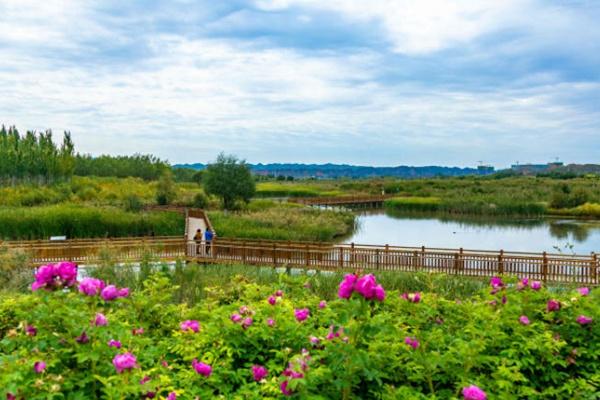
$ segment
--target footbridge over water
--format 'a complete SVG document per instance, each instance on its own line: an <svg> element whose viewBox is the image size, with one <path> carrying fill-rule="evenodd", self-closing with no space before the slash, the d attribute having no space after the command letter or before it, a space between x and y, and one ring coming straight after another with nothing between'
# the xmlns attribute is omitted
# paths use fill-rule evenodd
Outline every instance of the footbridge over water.
<svg viewBox="0 0 600 400"><path fill-rule="evenodd" d="M393 195L373 195L371 196L350 196L328 197L293 198L288 200L290 202L311 206L332 207L345 207L349 208L372 207L382 207L385 201L394 197Z"/></svg>

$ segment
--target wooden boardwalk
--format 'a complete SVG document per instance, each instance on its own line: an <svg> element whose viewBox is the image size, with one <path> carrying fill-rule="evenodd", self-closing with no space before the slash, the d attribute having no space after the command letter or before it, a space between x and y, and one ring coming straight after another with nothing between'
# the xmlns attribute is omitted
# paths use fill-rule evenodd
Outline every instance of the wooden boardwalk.
<svg viewBox="0 0 600 400"><path fill-rule="evenodd" d="M328 197L318 197L296 198L291 198L287 201L295 203L312 206L335 207L339 207L343 206L350 207L359 207L363 206L374 207L381 207L385 201L393 197L393 195L377 195L373 196L350 196Z"/></svg>

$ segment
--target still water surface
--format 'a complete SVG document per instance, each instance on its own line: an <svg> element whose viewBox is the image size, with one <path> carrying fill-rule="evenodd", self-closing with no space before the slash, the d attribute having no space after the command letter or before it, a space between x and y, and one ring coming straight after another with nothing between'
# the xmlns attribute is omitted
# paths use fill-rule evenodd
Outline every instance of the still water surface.
<svg viewBox="0 0 600 400"><path fill-rule="evenodd" d="M427 247L493 250L540 252L544 251L558 253L556 246L564 253L588 254L593 251L600 254L600 221L593 221L566 219L507 219L475 218L461 219L432 216L391 216L381 210L358 214L358 226L356 232L340 241L348 243L407 246L419 247L423 245Z"/></svg>

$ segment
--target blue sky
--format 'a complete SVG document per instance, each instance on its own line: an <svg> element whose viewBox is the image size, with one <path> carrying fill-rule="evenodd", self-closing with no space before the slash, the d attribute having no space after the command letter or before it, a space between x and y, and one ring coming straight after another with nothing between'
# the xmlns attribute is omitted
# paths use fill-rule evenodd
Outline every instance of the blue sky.
<svg viewBox="0 0 600 400"><path fill-rule="evenodd" d="M480 161L501 167L516 162L547 162L557 157L566 162L600 162L600 19L600 1L505 0L501 1L399 0L292 0L148 1L0 0L0 122L24 129L71 130L79 150L93 154L153 153L172 162L208 162L222 150L254 162L327 162L369 165L475 165Z"/></svg>

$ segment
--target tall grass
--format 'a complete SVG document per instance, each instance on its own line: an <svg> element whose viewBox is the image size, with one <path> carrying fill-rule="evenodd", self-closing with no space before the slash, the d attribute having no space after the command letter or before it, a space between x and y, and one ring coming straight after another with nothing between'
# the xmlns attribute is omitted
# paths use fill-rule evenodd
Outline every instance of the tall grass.
<svg viewBox="0 0 600 400"><path fill-rule="evenodd" d="M546 214L546 206L542 203L536 202L514 201L509 201L502 199L495 201L493 199L477 198L469 200L449 199L440 199L436 197L399 197L385 201L385 208L390 211L395 212L436 212L454 214L477 215L512 216L538 216Z"/></svg>
<svg viewBox="0 0 600 400"><path fill-rule="evenodd" d="M322 182L306 182L302 183L288 182L266 182L258 183L256 189L256 197L307 197L330 196L335 196L344 195L343 191L339 190L338 185L335 181L326 181Z"/></svg>
<svg viewBox="0 0 600 400"><path fill-rule="evenodd" d="M283 240L318 241L330 241L337 237L349 233L354 229L355 217L352 213L284 206L277 207L265 207L257 210L234 213L219 211L210 212L209 216L219 237L249 238L258 239Z"/></svg>
<svg viewBox="0 0 600 400"><path fill-rule="evenodd" d="M177 288L174 301L192 305L214 295L226 300L237 296L238 285L236 283L251 282L263 285L271 285L284 291L286 296L292 297L299 291L311 291L326 300L332 300L336 297L338 287L345 273L341 272L323 272L296 270L280 268L240 265L203 265L178 263L170 266L159 263L149 263L144 267L109 264L87 269L86 273L118 285L138 289L142 287L145 279L152 274L158 272L166 274ZM457 277L439 274L388 272L377 272L377 280L388 290L397 290L401 292L412 292L416 291L433 292L452 299L457 298L461 299L473 296L488 285L488 279ZM145 273L138 272L145 268Z"/></svg>
<svg viewBox="0 0 600 400"><path fill-rule="evenodd" d="M64 204L60 205L25 208L0 208L0 237L8 240L23 239L46 239L51 236L64 235L70 238L105 237L139 236L152 235L182 235L184 228L184 220L182 216L176 213L166 212L136 213L126 212L118 208L108 207L103 208Z"/></svg>

